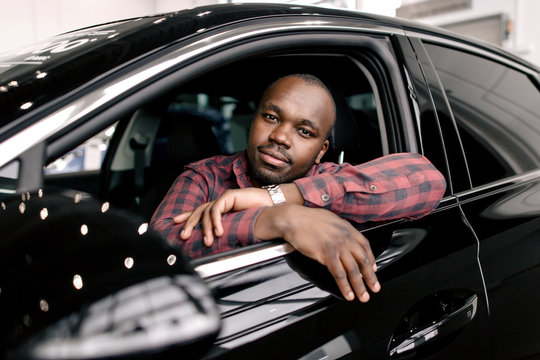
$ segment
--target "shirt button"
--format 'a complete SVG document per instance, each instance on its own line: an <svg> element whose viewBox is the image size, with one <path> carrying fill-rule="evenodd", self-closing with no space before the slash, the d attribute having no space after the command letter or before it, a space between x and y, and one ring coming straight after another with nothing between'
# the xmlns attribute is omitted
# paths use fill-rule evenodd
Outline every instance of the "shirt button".
<svg viewBox="0 0 540 360"><path fill-rule="evenodd" d="M331 197L327 194L322 194L322 195L321 197L324 202L328 201L330 198Z"/></svg>
<svg viewBox="0 0 540 360"><path fill-rule="evenodd" d="M376 185L372 185L374 184L370 185L370 187L369 187L371 191L376 191L377 189Z"/></svg>

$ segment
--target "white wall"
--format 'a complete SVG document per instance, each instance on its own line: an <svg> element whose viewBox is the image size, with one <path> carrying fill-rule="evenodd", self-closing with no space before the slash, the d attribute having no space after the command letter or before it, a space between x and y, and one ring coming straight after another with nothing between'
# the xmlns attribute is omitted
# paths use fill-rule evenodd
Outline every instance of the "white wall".
<svg viewBox="0 0 540 360"><path fill-rule="evenodd" d="M540 66L540 1L536 0L516 0L518 3L517 11L515 15L515 40L512 49L519 55Z"/></svg>
<svg viewBox="0 0 540 360"><path fill-rule="evenodd" d="M443 25L451 23L494 15L501 13L505 13L513 25L513 30L509 35L507 40L503 42L503 47L508 50L524 58L537 65L540 65L540 29L540 0L472 0L472 8L451 13L419 19L416 20L433 25ZM413 3L418 0L413 1L406 1L403 3Z"/></svg>
<svg viewBox="0 0 540 360"><path fill-rule="evenodd" d="M109 21L177 10L215 1L201 0L0 0L1 15L0 20L0 53L6 50L37 41L67 31Z"/></svg>
<svg viewBox="0 0 540 360"><path fill-rule="evenodd" d="M0 53L68 31L109 21L179 10L207 4L227 2L229 0L0 0ZM325 2L338 2L349 8L362 8L368 11L388 15L395 15L395 7L399 6L401 0L325 0ZM278 2L313 3L321 0L261 0L268 2ZM252 2L258 0L246 0Z"/></svg>

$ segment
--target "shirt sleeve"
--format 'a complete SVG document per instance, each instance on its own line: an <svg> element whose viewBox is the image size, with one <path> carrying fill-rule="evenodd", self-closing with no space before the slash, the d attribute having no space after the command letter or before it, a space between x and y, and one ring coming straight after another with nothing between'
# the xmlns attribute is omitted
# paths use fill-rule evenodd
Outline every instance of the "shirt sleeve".
<svg viewBox="0 0 540 360"><path fill-rule="evenodd" d="M194 229L191 238L187 240L180 240L180 234L184 224L175 224L172 219L183 212L190 211L207 202L213 200L209 194L209 189L204 177L189 168L178 177L152 217L150 226L164 237L172 246L180 246L186 255L194 258L225 251L257 242L254 236L254 228L256 219L263 208L255 208L237 212L222 214L222 223L224 231L222 236L216 237L212 246L206 247L203 242L200 224Z"/></svg>
<svg viewBox="0 0 540 360"><path fill-rule="evenodd" d="M325 208L344 218L360 223L370 221L382 221L401 218L414 219L426 215L437 206L445 192L446 184L444 177L423 155L411 153L400 153L385 156L361 165L353 166L349 164L325 164L320 167L316 175L299 179L294 181L303 195L306 206Z"/></svg>

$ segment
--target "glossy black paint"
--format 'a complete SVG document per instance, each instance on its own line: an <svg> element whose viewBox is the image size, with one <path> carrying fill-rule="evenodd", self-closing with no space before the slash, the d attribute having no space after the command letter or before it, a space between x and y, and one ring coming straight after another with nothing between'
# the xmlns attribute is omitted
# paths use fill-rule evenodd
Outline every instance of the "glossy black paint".
<svg viewBox="0 0 540 360"><path fill-rule="evenodd" d="M187 259L151 231L147 231L147 224L128 213L110 208L108 203L99 203L83 192L41 190L35 193L26 193L20 197L2 201L0 213L3 234L0 246L0 337L3 354L10 358L36 358L49 359L72 358L100 358L153 353L173 349L187 356L201 353L211 342L219 327L219 319L211 296L198 280ZM163 341L148 341L163 331L169 331L171 336L161 336ZM206 346L202 346L206 341L192 345L194 339L208 338Z"/></svg>
<svg viewBox="0 0 540 360"><path fill-rule="evenodd" d="M434 33L435 29L403 20L333 9L304 6L285 6L273 4L243 4L242 6L214 5L160 15L131 19L100 25L66 33L45 41L18 49L13 53L0 54L0 63L8 66L0 72L0 106L3 110L0 116L0 127L28 114L29 118L34 109L51 102L56 103L60 97L79 87L79 91L93 83L95 79L113 71L119 71L123 66L143 55L148 55L157 50L197 34L206 33L220 27L254 19L275 18L279 23L279 18L297 15L316 17L323 15L344 19L349 18L368 24L396 27L429 33ZM442 30L438 30L437 36L451 36ZM505 55L516 61L523 61L506 52ZM34 103L30 108L20 108L27 102ZM486 43L483 47L490 48Z"/></svg>
<svg viewBox="0 0 540 360"><path fill-rule="evenodd" d="M307 7L268 5L261 6L256 5L236 6L216 5L166 14L133 19L101 25L61 35L51 40L20 49L14 54L6 54L0 58L0 63L13 65L0 72L0 85L9 91L0 92L0 106L4 110L0 119L0 127L29 112L19 107L24 104L20 99L34 102L33 108L43 105L84 84L91 83L93 79L121 66L142 55L147 55L162 47L167 46L196 34L200 30L207 32L221 26L257 18L322 13L338 16L351 16L338 10L325 10ZM374 21L374 18L359 14L361 19ZM17 81L17 86L9 86L12 81ZM20 62L27 64L15 65Z"/></svg>
<svg viewBox="0 0 540 360"><path fill-rule="evenodd" d="M538 240L540 235L539 201L538 194L540 182L537 179L518 183L503 189L488 189L471 194L463 199L463 208L480 241L481 247L480 260L483 266L491 312L491 322L495 359L517 359L537 356L540 351L540 346L537 341L532 340L531 334L537 334L540 330L540 317L534 304L538 304L540 300L540 291L537 280L540 275L540 245Z"/></svg>
<svg viewBox="0 0 540 360"><path fill-rule="evenodd" d="M208 285L216 291L218 305L222 308L223 326L229 332L218 335L217 346L208 354L209 358L231 359L250 357L260 349L265 349L265 358L283 357L294 359L310 354L325 353L324 344L333 343L343 347L343 355L357 359L381 358L389 355L391 348L404 337L440 320L469 296L478 295L479 306L474 318L463 327L457 329L439 343L410 352L405 357L434 359L483 358L490 352L489 341L481 331L489 326L485 298L476 260L477 243L466 226L458 227L449 235L446 224L461 224L461 216L455 203L419 221L410 224L399 222L363 233L371 240L377 255L387 246L394 232L408 229L415 233L422 229L425 235L415 249L378 273L383 285L381 293L373 295L371 301L366 304L344 302L326 270L316 263L294 253L282 261L233 274L226 278L207 281ZM242 345L233 347L235 340ZM296 271L291 272L289 266Z"/></svg>
<svg viewBox="0 0 540 360"><path fill-rule="evenodd" d="M318 21L323 17L330 30L296 29L293 34L273 31L227 48L199 55L191 64L180 64L170 72L194 74L186 86L194 92L220 89L238 85L243 95L251 95L260 79L261 73L305 66L316 72L326 60L322 55L349 57L349 62L331 62L346 73L352 57L368 69L379 89L390 152L417 150L429 157L449 181L447 195L436 211L421 220L370 224L365 232L378 259L382 291L367 304L343 301L326 269L296 252L203 279L205 288L181 254L144 228L146 220L108 203L106 184L130 185L110 164L126 128L129 118L93 120L110 109L102 109L54 136L55 144L48 138L21 156L24 174L34 176L43 190L2 198L0 213L0 315L1 355L22 358L59 358L42 349L69 348L75 340L96 349L95 335L105 333L115 342L110 353L89 353L80 357L163 357L319 359L324 357L366 359L514 359L538 356L539 293L538 289L539 179L537 171L474 188L467 169L467 159L446 93L423 43L422 35L497 58L498 62L525 69L538 78L538 68L504 52L442 31L404 21L337 10L290 5L218 5L107 24L62 35L52 42L71 41L28 48L15 56L0 57L0 62L21 60L38 64L15 65L0 73L0 107L7 110L0 115L0 142L94 89L113 83L122 74L136 75L139 68L195 41L205 41L222 31L247 31L262 23L278 28L290 19ZM101 172L46 178L27 169L41 170L45 161L64 153L102 124L120 123ZM166 307L140 307L127 322L114 322L124 309L134 305L125 299L168 302ZM151 312L167 326L168 342L153 343L151 326L143 327ZM88 333L82 325L97 323L101 309L110 309L109 325ZM155 97L162 78L155 77L134 90ZM360 76L352 71L337 79L353 89ZM203 321L198 333L181 328L188 318ZM52 191L50 184L86 189L92 196L78 191ZM140 332L149 336L124 346L118 345ZM221 255L197 260L194 265L213 264ZM255 250L255 246L224 255L232 257ZM1 187L17 189L26 178ZM351 19L365 31L351 31ZM214 305L218 308L222 326L220 332ZM138 107L145 96L134 94ZM207 288L213 292L215 304L210 299ZM346 23L349 30L335 30ZM130 292L146 294L129 297ZM211 72L222 65L222 72ZM173 286L160 287L161 281Z"/></svg>

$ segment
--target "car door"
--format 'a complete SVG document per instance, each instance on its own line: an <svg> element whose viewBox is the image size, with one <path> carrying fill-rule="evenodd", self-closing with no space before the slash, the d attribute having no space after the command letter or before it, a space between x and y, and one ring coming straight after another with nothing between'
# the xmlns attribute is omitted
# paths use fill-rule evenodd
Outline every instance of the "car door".
<svg viewBox="0 0 540 360"><path fill-rule="evenodd" d="M446 106L450 107L463 144L472 183L471 189L462 191L457 195L466 216L480 242L480 260L485 278L489 303L491 330L494 357L500 359L514 359L536 357L540 352L537 337L540 332L540 312L536 309L539 299L537 282L540 262L538 243L540 232L539 172L540 164L540 96L537 70L495 55L460 47L455 44L425 40L424 46L443 86Z"/></svg>
<svg viewBox="0 0 540 360"><path fill-rule="evenodd" d="M409 61L415 56L406 38L379 34L376 42L370 42L369 49L373 52L371 73L381 93L379 100L387 122L386 135L389 151L421 151L429 158L437 158L439 167L449 182L449 190L437 210L422 219L410 222L398 221L370 228L364 232L374 246L380 268L378 275L383 289L366 304L342 301L326 269L294 252L285 243L265 244L195 261L196 269L214 291L222 313L223 329L207 358L245 358L262 354L267 358L368 358L490 358L490 342L484 335L488 328L487 304L478 258L478 241L465 222L456 197L452 192L450 171L446 165L446 154L438 127L433 102L417 61ZM316 38L309 35L276 35L271 41L279 41L281 49L308 43L329 46L333 44L323 30ZM350 50L357 46L358 52L366 52L358 44L375 37L368 34L342 34L331 38ZM423 147L423 139L429 139L430 146ZM265 42L254 42L257 46Z"/></svg>
<svg viewBox="0 0 540 360"><path fill-rule="evenodd" d="M307 56L314 51L329 55L348 55L373 85L382 154L403 151L420 152L431 158L447 178L449 189L436 211L423 218L415 221L395 221L385 224L370 224L364 230L378 258L381 292L373 295L370 303L348 302L341 299L327 270L297 253L279 240L197 260L192 263L214 293L221 312L222 328L213 345L208 348L207 358L248 358L257 356L287 358L418 358L489 358L489 339L483 336L488 326L487 306L478 258L478 242L465 222L452 186L452 174L446 164L446 154L432 100L414 53L402 31L387 24L368 23L362 28L357 20L318 16L316 22L293 16L238 24L211 32L213 42L203 41L197 36L155 53L148 59L133 62L119 73L98 80L93 87L70 104L69 123L79 125L78 134L64 137L46 133L47 139L24 154L33 161L21 162L25 172L43 168L43 159L61 155L78 139L94 131L104 129L148 100L157 98L165 92L223 65L251 57L257 58L265 54L293 55L305 48ZM44 119L43 124L66 116L61 108ZM41 186L40 178L24 178L23 187ZM345 154L346 161L359 155L354 151ZM354 87L356 78L351 76L348 83Z"/></svg>

